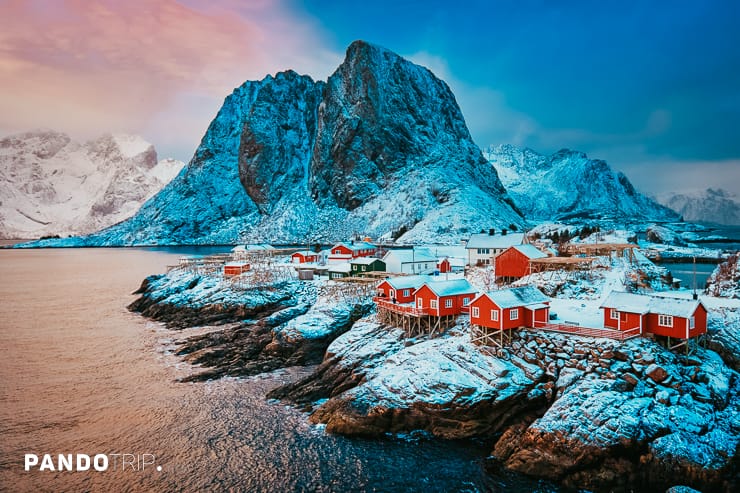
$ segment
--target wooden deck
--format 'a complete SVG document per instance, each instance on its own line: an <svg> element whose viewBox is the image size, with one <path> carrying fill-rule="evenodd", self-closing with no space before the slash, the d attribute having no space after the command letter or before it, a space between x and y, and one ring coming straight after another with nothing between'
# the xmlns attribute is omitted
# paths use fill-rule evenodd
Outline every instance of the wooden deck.
<svg viewBox="0 0 740 493"><path fill-rule="evenodd" d="M399 314L417 317L429 315L429 309L423 308L418 308L411 304L394 303L386 299L388 298L374 297L373 300L376 303L377 307Z"/></svg>
<svg viewBox="0 0 740 493"><path fill-rule="evenodd" d="M591 337L595 337L606 338L623 341L640 336L640 331L639 327L623 331L611 329L586 327L564 323L543 323L539 322L535 324L534 329L567 334Z"/></svg>

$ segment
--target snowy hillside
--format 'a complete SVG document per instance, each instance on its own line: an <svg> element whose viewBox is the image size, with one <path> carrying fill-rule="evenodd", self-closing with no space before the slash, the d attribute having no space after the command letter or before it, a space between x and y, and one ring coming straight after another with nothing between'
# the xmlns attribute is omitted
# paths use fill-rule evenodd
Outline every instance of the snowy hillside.
<svg viewBox="0 0 740 493"><path fill-rule="evenodd" d="M740 225L740 199L726 190L710 188L704 191L689 193L672 193L660 195L655 198L661 203L678 212L687 221L701 221L729 225Z"/></svg>
<svg viewBox="0 0 740 493"><path fill-rule="evenodd" d="M523 218L512 206L496 174L472 140L455 99L448 86L423 67L414 64L385 49L358 40L348 48L345 60L326 83L289 71L243 84L227 97L186 169L132 219L77 244L123 245L149 243L232 243L249 241L290 242L312 240L334 241L358 232L375 237L400 237L401 241L458 243L460 239L483 228L523 224Z"/></svg>
<svg viewBox="0 0 740 493"><path fill-rule="evenodd" d="M169 159L158 162L154 147L140 137L125 135L107 135L83 144L77 143L63 133L43 130L13 135L0 139L0 238L32 238L53 235L87 234L119 222L133 215L145 201L157 192L179 172L184 163Z"/></svg>
<svg viewBox="0 0 740 493"><path fill-rule="evenodd" d="M571 218L669 220L678 219L677 214L638 192L624 174L614 172L604 160L589 159L585 153L563 149L549 156L543 155L529 149L508 145L488 147L483 153L496 169L502 182L517 206L529 220L566 220Z"/></svg>

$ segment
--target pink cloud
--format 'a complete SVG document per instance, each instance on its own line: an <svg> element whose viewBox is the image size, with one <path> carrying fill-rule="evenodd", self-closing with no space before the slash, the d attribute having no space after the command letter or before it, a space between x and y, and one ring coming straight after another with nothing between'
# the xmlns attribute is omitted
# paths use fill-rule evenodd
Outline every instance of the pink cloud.
<svg viewBox="0 0 740 493"><path fill-rule="evenodd" d="M291 67L324 78L339 56L323 48L318 30L310 21L291 14L277 1L241 2L223 0L212 2L180 2L173 0L98 1L74 0L11 0L0 3L0 132L4 133L42 126L63 130L84 138L107 131L167 132L150 128L153 122L177 121L180 114L189 122L196 120L193 111L203 111L203 124L191 124L188 130L179 129L183 146L192 150L224 97L245 80L262 78L265 74ZM203 103L203 108L183 108L180 93L197 94ZM144 135L156 143L158 135Z"/></svg>

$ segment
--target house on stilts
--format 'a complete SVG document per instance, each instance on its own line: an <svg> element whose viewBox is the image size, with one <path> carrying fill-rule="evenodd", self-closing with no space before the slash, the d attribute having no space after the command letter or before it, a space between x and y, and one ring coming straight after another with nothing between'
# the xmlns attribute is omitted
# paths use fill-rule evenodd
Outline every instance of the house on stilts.
<svg viewBox="0 0 740 493"><path fill-rule="evenodd" d="M379 296L375 297L379 321L404 329L408 337L425 333L433 334L454 325L458 315L466 313L470 302L476 294L476 289L465 279L441 281L432 281L429 276L411 276L383 280L378 287Z"/></svg>
<svg viewBox="0 0 740 493"><path fill-rule="evenodd" d="M549 318L549 298L534 286L528 285L520 287L491 291L478 295L470 304L471 343L482 345L494 345L502 347L505 340L510 340L510 331L515 328L526 327L532 328L541 325L545 325Z"/></svg>

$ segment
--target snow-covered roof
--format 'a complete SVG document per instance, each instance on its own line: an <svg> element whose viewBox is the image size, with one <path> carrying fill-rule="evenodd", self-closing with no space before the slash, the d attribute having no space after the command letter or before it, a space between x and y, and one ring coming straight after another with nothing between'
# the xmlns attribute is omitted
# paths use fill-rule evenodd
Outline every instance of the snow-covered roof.
<svg viewBox="0 0 740 493"><path fill-rule="evenodd" d="M466 249L476 249L483 248L504 249L516 245L521 245L524 239L524 233L509 233L505 235L472 234L466 245Z"/></svg>
<svg viewBox="0 0 740 493"><path fill-rule="evenodd" d="M350 261L350 265L351 264L369 265L376 261L381 261L382 263L382 260L375 257L360 257Z"/></svg>
<svg viewBox="0 0 740 493"><path fill-rule="evenodd" d="M600 306L600 308L612 308L622 312L642 314L650 313L676 316L686 318L691 317L699 305L701 301L690 299L643 295L617 291L612 291Z"/></svg>
<svg viewBox="0 0 740 493"><path fill-rule="evenodd" d="M478 291L465 279L454 279L456 280L435 281L424 283L438 296L450 296L475 293Z"/></svg>
<svg viewBox="0 0 740 493"><path fill-rule="evenodd" d="M231 261L233 262L228 262L223 265L226 267L242 267L247 266L250 264L248 262L240 261Z"/></svg>
<svg viewBox="0 0 740 493"><path fill-rule="evenodd" d="M431 277L427 275L416 275L414 276L403 276L387 278L386 280L390 285L392 287L397 290L402 289L407 289L411 288L415 289L430 281L431 281Z"/></svg>
<svg viewBox="0 0 740 493"><path fill-rule="evenodd" d="M299 251L294 253L293 255L297 255L298 254L304 256L318 256L318 253L306 250L302 251Z"/></svg>
<svg viewBox="0 0 740 493"><path fill-rule="evenodd" d="M543 304L549 300L541 291L534 286L529 285L521 287L511 288L494 291L490 291L480 296L486 296L494 302L499 308L509 308L523 306Z"/></svg>
<svg viewBox="0 0 740 493"><path fill-rule="evenodd" d="M417 248L413 249L393 250L388 251L384 257L384 259L394 255L402 264L411 263L420 263L418 262L427 263L432 262L436 263L438 259L427 249L422 249Z"/></svg>
<svg viewBox="0 0 740 493"><path fill-rule="evenodd" d="M520 245L514 245L513 248L514 248L527 257L531 259L535 259L547 257L547 255L540 250L534 246L530 244L524 244Z"/></svg>
<svg viewBox="0 0 740 493"><path fill-rule="evenodd" d="M369 249L372 250L376 249L376 246L366 242L362 241L357 241L353 243L345 242L340 242L333 247L342 246L353 251L365 250Z"/></svg>
<svg viewBox="0 0 740 493"><path fill-rule="evenodd" d="M347 273L351 272L351 265L348 263L339 263L332 265L328 270L328 272L332 272Z"/></svg>

